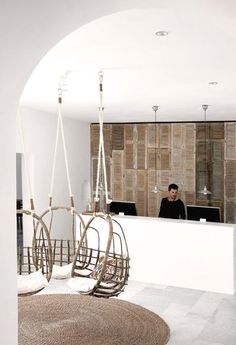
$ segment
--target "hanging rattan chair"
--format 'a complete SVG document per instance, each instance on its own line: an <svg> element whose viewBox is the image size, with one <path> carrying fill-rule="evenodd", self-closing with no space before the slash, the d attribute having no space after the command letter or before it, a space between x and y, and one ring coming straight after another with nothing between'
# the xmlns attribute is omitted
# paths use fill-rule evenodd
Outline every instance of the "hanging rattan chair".
<svg viewBox="0 0 236 345"><path fill-rule="evenodd" d="M100 97L99 116L99 124L100 130L99 135L98 158L96 186L96 191L94 201L94 213L87 223L84 229L82 229L80 240L73 263L72 272L72 277L68 283L72 287L82 294L92 295L98 297L106 297L117 296L123 291L124 287L127 283L129 275L129 256L127 244L123 229L119 223L110 216L109 207L111 201L108 197L108 190L106 168L104 143L103 132L103 113L104 109L103 102L103 71L99 73L99 93ZM107 209L105 213L97 213L104 200L104 196L101 187L99 190L99 185L104 187L106 207Z"/></svg>
<svg viewBox="0 0 236 345"><path fill-rule="evenodd" d="M78 245L78 241L76 238L76 228L79 223L82 230L85 227L84 222L80 215L76 211L76 210L70 207L58 206L54 206L49 208L44 212L42 213L40 217L48 226L52 251L52 262L54 266L59 266L61 267L67 265L72 264ZM63 221L64 225L62 226L67 228L67 234L63 234L63 240L58 237L54 238L56 229L60 221ZM37 238L36 241L39 246L41 240Z"/></svg>
<svg viewBox="0 0 236 345"><path fill-rule="evenodd" d="M47 286L52 274L52 251L49 232L46 225L40 217L35 213L31 211L23 210L17 210L17 214L29 216L32 218L32 246L28 247L19 246L17 252L18 278L18 296L28 296L37 293Z"/></svg>
<svg viewBox="0 0 236 345"><path fill-rule="evenodd" d="M106 297L117 296L123 291L124 287L127 283L129 275L129 254L126 239L121 225L108 214L99 215L95 214L87 223L82 233L73 263L72 273L72 277L81 279L88 278L92 279L95 283L86 291L79 288L76 290L82 294L92 295L99 297Z"/></svg>

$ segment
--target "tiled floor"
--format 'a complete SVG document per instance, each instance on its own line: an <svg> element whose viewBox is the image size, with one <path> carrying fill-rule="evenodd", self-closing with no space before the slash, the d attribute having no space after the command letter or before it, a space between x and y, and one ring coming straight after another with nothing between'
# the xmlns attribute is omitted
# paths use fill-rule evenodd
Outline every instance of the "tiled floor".
<svg viewBox="0 0 236 345"><path fill-rule="evenodd" d="M171 330L171 336L168 345L236 345L236 296L216 293L206 292L197 290L166 286L154 285L133 281L129 281L129 284L123 293L118 298L123 299L142 306L156 313L166 321ZM66 281L61 281L51 280L50 287L40 293L75 293L67 286Z"/></svg>

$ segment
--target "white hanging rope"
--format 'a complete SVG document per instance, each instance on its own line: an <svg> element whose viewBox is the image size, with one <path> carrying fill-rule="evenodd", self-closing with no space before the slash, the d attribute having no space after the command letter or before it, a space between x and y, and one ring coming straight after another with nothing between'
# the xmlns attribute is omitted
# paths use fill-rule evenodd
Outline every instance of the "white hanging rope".
<svg viewBox="0 0 236 345"><path fill-rule="evenodd" d="M54 152L53 159L53 165L52 169L51 180L49 196L50 200L51 200L53 194L54 180L55 172L56 160L58 144L59 131L60 123L59 116L57 119L57 125L56 136Z"/></svg>
<svg viewBox="0 0 236 345"><path fill-rule="evenodd" d="M105 192L106 204L108 204L112 201L108 198L107 177L106 171L105 152L104 147L103 126L103 113L104 109L103 104L103 72L99 71L99 93L100 97L99 118L99 129L100 127L99 136L99 142L98 159L97 174L96 187L95 202L99 200L98 196L99 180L101 170L102 169L103 169L104 184ZM101 165L101 161L102 163L102 167L101 169Z"/></svg>
<svg viewBox="0 0 236 345"><path fill-rule="evenodd" d="M62 115L61 107L62 101L62 90L59 86L58 93L58 114L57 127L55 145L53 161L52 173L51 177L50 192L49 196L50 200L49 202L51 208L52 197L54 184L55 176L56 159L58 148L59 130L61 134L63 148L64 156L66 171L68 187L69 195L71 199L71 203L72 209L74 206L73 195L72 193L70 176L69 169L67 153L66 145L65 140L64 129Z"/></svg>
<svg viewBox="0 0 236 345"><path fill-rule="evenodd" d="M98 193L99 185L99 181L101 166L101 147L100 149L101 144L101 140L100 131L99 133L99 141L98 158L97 173L96 184L95 201L96 202L100 201L99 200Z"/></svg>
<svg viewBox="0 0 236 345"><path fill-rule="evenodd" d="M61 108L61 103L59 102L58 104L59 108L59 112L60 126L62 139L64 155L66 170L68 186L69 193L70 197L73 197L71 186L70 176L68 162L67 151L65 141L64 129L62 117Z"/></svg>
<svg viewBox="0 0 236 345"><path fill-rule="evenodd" d="M31 210L34 211L34 206L33 197L32 186L30 177L29 166L28 161L26 156L27 156L25 149L25 140L23 132L22 120L20 112L20 110L18 107L17 116L18 120L18 124L19 132L22 143L22 150L23 154L24 168L26 177L26 181L27 185L28 193L30 201Z"/></svg>
<svg viewBox="0 0 236 345"><path fill-rule="evenodd" d="M108 205L109 201L108 196L107 179L106 169L105 154L104 146L103 129L103 123L101 127L102 137L102 142L101 146L102 156L103 159L102 160L103 167L104 181L105 192L106 202ZM103 113L101 119L102 118L103 120ZM101 111L103 112L103 110Z"/></svg>

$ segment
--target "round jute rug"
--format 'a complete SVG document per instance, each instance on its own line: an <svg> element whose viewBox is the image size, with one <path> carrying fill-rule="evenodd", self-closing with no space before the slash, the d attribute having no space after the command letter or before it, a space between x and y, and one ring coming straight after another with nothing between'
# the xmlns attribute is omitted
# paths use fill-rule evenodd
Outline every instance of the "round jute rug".
<svg viewBox="0 0 236 345"><path fill-rule="evenodd" d="M41 295L19 298L19 345L162 345L167 344L169 337L169 327L159 316L144 308L134 304L114 298L106 299L80 295L71 294L52 294L50 295Z"/></svg>

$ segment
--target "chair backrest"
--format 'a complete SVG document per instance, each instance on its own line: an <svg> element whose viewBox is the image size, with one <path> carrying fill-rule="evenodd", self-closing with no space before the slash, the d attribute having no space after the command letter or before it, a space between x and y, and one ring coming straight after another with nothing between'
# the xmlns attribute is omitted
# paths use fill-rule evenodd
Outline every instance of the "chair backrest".
<svg viewBox="0 0 236 345"><path fill-rule="evenodd" d="M45 224L41 218L35 213L31 211L23 210L17 210L17 214L23 214L21 215L32 217L32 247L18 247L17 253L18 275L28 275L35 272L40 271L45 278L49 281L51 277L52 273L52 250L49 232ZM21 295L28 295L33 294L38 292L38 290L34 291L20 294ZM37 238L41 240L39 242Z"/></svg>
<svg viewBox="0 0 236 345"><path fill-rule="evenodd" d="M124 233L122 228L118 222L113 220L110 215L102 216L98 216L94 215L87 223L81 236L74 260L72 271L72 277L89 277L97 280L97 284L92 289L84 293L101 297L109 297L117 295L122 291L124 286L127 282L129 274L129 258L128 249Z"/></svg>

